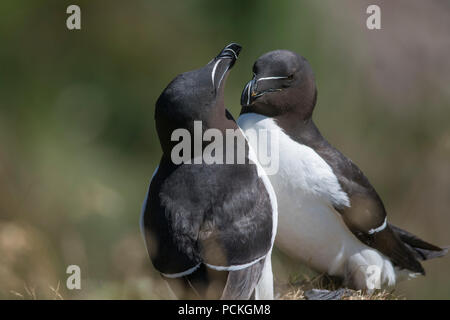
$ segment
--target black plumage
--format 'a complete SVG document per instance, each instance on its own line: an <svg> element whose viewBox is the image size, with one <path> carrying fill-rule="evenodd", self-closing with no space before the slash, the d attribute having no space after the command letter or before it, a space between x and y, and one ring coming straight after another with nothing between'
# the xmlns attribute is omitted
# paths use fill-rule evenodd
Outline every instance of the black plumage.
<svg viewBox="0 0 450 320"><path fill-rule="evenodd" d="M220 54L204 67L178 76L165 89L156 103L155 118L157 130L163 152L159 167L152 180L143 210L142 226L148 251L154 267L161 273L179 298L209 298L250 299L260 278L265 261L270 258L273 228L273 208L267 189L258 173L256 165L248 159L248 148L245 155L245 164L207 164L203 161L199 164L189 163L175 164L171 158L171 151L177 142L171 141L171 134L176 129L186 129L194 140L194 121L201 121L202 134L208 129L218 129L226 137L226 129L234 129L243 138L233 118L224 105L224 82L240 51L240 45L230 44L222 50ZM237 144L231 147L224 143L224 156L231 151L237 152ZM200 155L192 147L191 160ZM203 142L200 151L204 151L207 143Z"/></svg>

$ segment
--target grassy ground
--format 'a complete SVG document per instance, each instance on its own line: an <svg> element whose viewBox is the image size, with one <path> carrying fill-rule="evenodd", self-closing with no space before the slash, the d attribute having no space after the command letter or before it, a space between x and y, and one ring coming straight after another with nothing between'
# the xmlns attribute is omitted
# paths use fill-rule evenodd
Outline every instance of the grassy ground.
<svg viewBox="0 0 450 320"><path fill-rule="evenodd" d="M306 278L301 281L280 286L277 288L279 292L279 299L284 300L306 300L307 298L305 292L312 289L323 289L333 291L343 287L339 279L331 278L326 275L319 275L312 278ZM348 290L341 298L341 300L401 300L405 298L400 295L397 295L394 291L378 290L372 293L365 292L361 290L356 291L354 290Z"/></svg>

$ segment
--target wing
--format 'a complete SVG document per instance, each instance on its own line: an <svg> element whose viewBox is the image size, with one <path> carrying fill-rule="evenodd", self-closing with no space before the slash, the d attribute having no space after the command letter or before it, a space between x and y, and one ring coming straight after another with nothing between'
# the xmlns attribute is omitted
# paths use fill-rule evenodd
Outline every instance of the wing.
<svg viewBox="0 0 450 320"><path fill-rule="evenodd" d="M272 207L268 193L253 164L225 165L184 165L176 167L162 162L151 184L143 221L149 254L156 269L167 276L183 276L195 271L202 264L214 270L235 272L257 264L263 260L272 247Z"/></svg>
<svg viewBox="0 0 450 320"><path fill-rule="evenodd" d="M234 266L246 265L264 257L270 249L271 245L272 225L272 211L269 197L262 181L258 176L254 165L187 165L181 170L175 172L172 179L166 182L162 189L160 196L168 220L174 233L182 241L178 242L181 250L187 252L193 250L192 254L200 261L210 266L224 269Z"/></svg>
<svg viewBox="0 0 450 320"><path fill-rule="evenodd" d="M216 271L209 268L203 264L194 272L185 276L177 278L165 278L176 297L182 299L219 299L230 300L247 300L252 298L256 287L261 277L262 271L264 267L265 259L264 259L248 267L240 270L226 272L222 271ZM270 257L265 258L270 260Z"/></svg>
<svg viewBox="0 0 450 320"><path fill-rule="evenodd" d="M329 164L337 178L342 190L348 195L350 202L350 206L335 205L335 209L342 214L344 220L349 228L353 231L365 234L373 234L386 228L386 211L381 199L361 170L350 160L332 146L329 146L322 149L317 150L320 156Z"/></svg>
<svg viewBox="0 0 450 320"><path fill-rule="evenodd" d="M176 243L172 233L170 222L166 217L166 210L161 201L160 195L163 184L164 186L165 177L169 176L176 168L162 160L157 170L152 177L146 199L145 199L141 216L141 231L143 234L147 250L154 267L163 274L177 276L191 273L199 266L199 260L191 253L180 250L180 246Z"/></svg>
<svg viewBox="0 0 450 320"><path fill-rule="evenodd" d="M226 300L248 300L250 299L261 276L262 270L264 266L264 259L254 264L247 268L235 271L230 271L228 276L227 281L222 294L221 299ZM268 256L267 259L271 259Z"/></svg>

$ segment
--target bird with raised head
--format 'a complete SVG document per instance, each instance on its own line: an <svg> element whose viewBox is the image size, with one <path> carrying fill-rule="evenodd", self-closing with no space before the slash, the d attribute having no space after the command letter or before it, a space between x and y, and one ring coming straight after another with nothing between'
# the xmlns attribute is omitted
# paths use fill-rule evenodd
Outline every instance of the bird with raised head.
<svg viewBox="0 0 450 320"><path fill-rule="evenodd" d="M277 224L277 210L274 192L263 170L249 152L249 148L244 148L246 163L207 163L202 157L207 147L207 143L200 144L199 148L194 147L196 124L200 123L200 132L203 138L208 130L221 133L224 138L230 130L246 141L224 104L224 90L226 79L242 48L233 42L227 46L214 58L202 68L179 75L166 87L156 102L155 117L156 127L162 150L162 158L151 180L141 215L141 228L149 255L155 268L167 282L176 298L211 299L273 299L273 285L271 255ZM188 145L193 146L194 152L181 163L174 161L172 151L177 144L172 135L177 129L187 133ZM219 150L224 157L231 152L237 153L237 146L225 144L224 150Z"/></svg>

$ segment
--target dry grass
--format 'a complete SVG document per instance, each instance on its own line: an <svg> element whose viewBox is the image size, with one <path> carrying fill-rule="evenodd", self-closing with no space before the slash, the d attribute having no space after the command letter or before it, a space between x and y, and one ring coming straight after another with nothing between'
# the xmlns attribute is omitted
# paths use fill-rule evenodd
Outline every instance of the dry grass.
<svg viewBox="0 0 450 320"><path fill-rule="evenodd" d="M405 300L405 298L401 296L395 296L393 292L383 291L384 290L377 291L371 294L364 293L360 290L358 291L353 291L353 295L346 296L341 300Z"/></svg>
<svg viewBox="0 0 450 320"><path fill-rule="evenodd" d="M39 300L43 299L64 300L64 299L60 292L60 282L58 282L56 288L50 285L48 286L51 293L52 293L52 297L50 299L47 295L43 295L44 298L38 296L35 287L32 287L26 284L24 284L23 292L19 292L14 290L9 291L12 297L15 298L23 300Z"/></svg>
<svg viewBox="0 0 450 320"><path fill-rule="evenodd" d="M306 300L305 296L304 295L304 290L300 288L293 288L293 289L287 292L282 296L281 296L280 300Z"/></svg>
<svg viewBox="0 0 450 320"><path fill-rule="evenodd" d="M290 284L279 287L280 296L279 300L306 300L305 292L312 289L321 289L333 291L342 288L342 284L340 280L324 275L319 275L313 278L306 278L300 281L290 283ZM406 299L398 294L397 296L393 291L379 290L372 293L368 293L361 290L356 291L354 290L349 290L342 296L341 300L401 300Z"/></svg>

